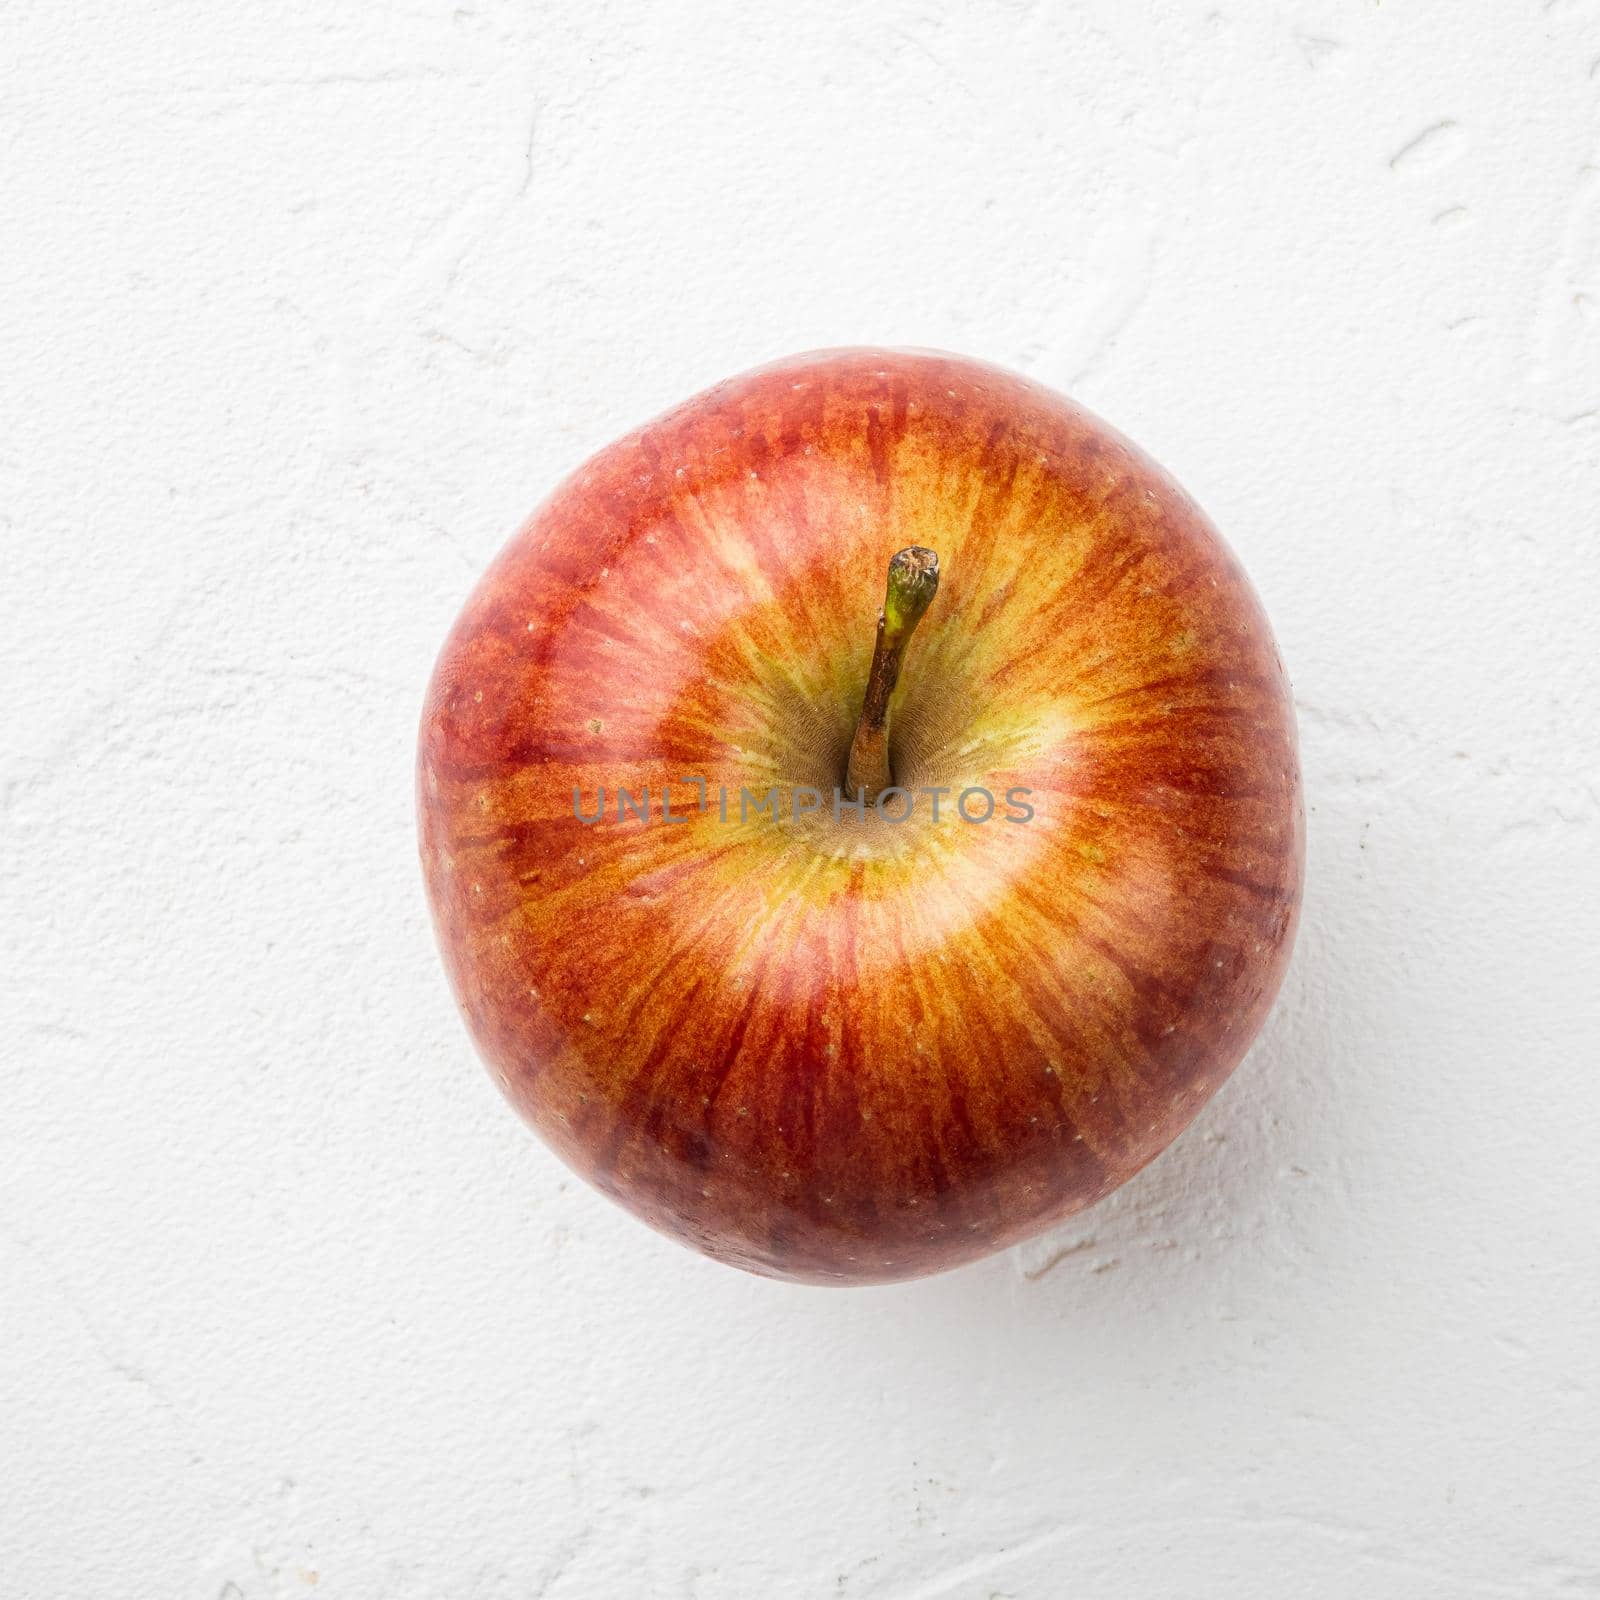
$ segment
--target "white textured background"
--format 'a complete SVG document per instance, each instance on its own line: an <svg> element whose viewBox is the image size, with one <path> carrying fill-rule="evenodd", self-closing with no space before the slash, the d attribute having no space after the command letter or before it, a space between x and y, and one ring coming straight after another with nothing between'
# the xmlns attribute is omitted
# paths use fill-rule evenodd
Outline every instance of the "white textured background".
<svg viewBox="0 0 1600 1600"><path fill-rule="evenodd" d="M1596 0L1082 0L1075 4L245 0L8 0L0 17L0 385L3 1099L0 1103L0 1596L159 1600L1105 1600L1594 1596L1600 1589L1600 15ZM893 1290L825 1293L751 1280L666 1244L571 1180L499 1102L454 1013L430 939L412 841L413 732L432 655L477 573L554 480L594 447L714 379L792 350L851 341L947 346L1025 370L1081 398L1153 451L1208 507L1257 580L1297 687L1311 814L1307 915L1287 991L1256 1053L1168 1157L1058 1235L952 1276Z"/></svg>

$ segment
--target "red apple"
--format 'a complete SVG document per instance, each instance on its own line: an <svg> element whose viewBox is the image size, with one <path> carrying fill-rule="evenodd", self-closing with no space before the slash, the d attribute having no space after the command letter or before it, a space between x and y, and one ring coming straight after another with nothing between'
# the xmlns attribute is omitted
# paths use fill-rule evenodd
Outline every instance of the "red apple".
<svg viewBox="0 0 1600 1600"><path fill-rule="evenodd" d="M943 1269L1013 1243L1098 1200L1150 1161L1186 1126L1248 1048L1281 982L1298 916L1304 832L1290 695L1260 603L1218 534L1179 487L1131 444L1069 401L1017 376L946 355L852 350L802 356L719 385L602 451L565 482L508 545L471 597L441 653L421 725L419 796L422 862L445 963L472 1035L510 1100L569 1165L646 1221L717 1258L762 1273L823 1283L885 1281Z"/></svg>

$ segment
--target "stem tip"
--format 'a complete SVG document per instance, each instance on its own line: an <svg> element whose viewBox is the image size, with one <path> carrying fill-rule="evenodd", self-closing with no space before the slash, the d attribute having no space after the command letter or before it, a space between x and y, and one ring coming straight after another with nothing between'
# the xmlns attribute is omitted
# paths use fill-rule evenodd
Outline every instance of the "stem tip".
<svg viewBox="0 0 1600 1600"><path fill-rule="evenodd" d="M912 546L898 552L889 562L884 621L891 634L904 636L918 624L937 592L940 574L938 557L932 550L918 546Z"/></svg>

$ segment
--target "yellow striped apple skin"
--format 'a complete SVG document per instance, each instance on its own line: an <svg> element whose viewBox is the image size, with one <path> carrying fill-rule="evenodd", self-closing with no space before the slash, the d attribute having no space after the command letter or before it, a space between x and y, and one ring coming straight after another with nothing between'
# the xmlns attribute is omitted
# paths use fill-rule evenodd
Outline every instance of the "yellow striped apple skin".
<svg viewBox="0 0 1600 1600"><path fill-rule="evenodd" d="M721 384L603 450L563 483L504 550L470 598L441 653L422 716L418 777L421 859L445 966L474 1041L513 1105L573 1169L648 1223L718 1259L764 1274L825 1283L883 1282L941 1270L1013 1243L1096 1201L1166 1148L1235 1066L1263 1022L1288 962L1302 889L1303 821L1291 699L1265 616L1242 570L1200 510L1156 464L1082 408L1027 380L954 356L853 349L800 357ZM938 553L942 586L907 651L889 728L894 777L915 793L906 822L833 806L862 697L889 557L915 543ZM989 821L966 821L954 808L969 788L995 797ZM795 791L820 791L821 809L793 816ZM741 789L778 803L740 818Z"/></svg>

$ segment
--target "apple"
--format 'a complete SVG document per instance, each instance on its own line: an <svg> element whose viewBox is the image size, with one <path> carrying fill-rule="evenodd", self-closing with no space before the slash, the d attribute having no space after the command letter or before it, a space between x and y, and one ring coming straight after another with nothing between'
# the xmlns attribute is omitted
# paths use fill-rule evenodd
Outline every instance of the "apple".
<svg viewBox="0 0 1600 1600"><path fill-rule="evenodd" d="M569 1166L648 1223L722 1261L763 1274L822 1283L874 1283L932 1273L1009 1245L1097 1201L1164 1150L1235 1067L1265 1018L1292 949L1304 870L1302 809L1291 695L1260 603L1218 533L1174 481L1125 439L1073 403L1017 375L938 353L846 349L794 358L718 385L601 451L561 485L505 548L469 599L440 656L422 715L418 776L421 859L445 966L472 1036L509 1100Z"/></svg>

